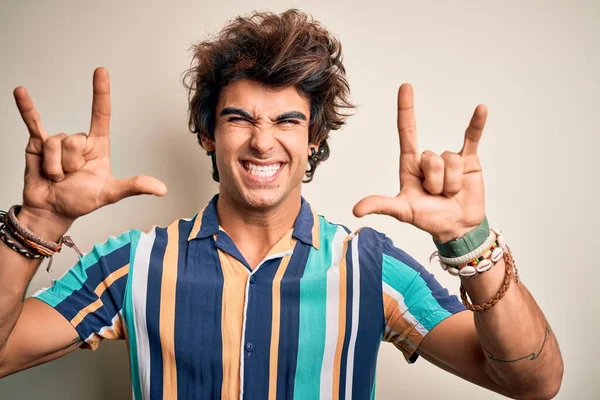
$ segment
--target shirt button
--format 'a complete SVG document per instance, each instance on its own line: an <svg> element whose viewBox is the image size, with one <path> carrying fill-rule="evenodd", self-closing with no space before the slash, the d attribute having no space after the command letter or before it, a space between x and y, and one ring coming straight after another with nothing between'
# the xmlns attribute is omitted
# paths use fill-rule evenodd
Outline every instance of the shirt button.
<svg viewBox="0 0 600 400"><path fill-rule="evenodd" d="M254 275L253 274L250 278L250 283L253 284L256 282L256 276Z"/></svg>
<svg viewBox="0 0 600 400"><path fill-rule="evenodd" d="M247 342L246 346L245 344L245 349L249 352L253 352L255 348L253 343L251 342Z"/></svg>

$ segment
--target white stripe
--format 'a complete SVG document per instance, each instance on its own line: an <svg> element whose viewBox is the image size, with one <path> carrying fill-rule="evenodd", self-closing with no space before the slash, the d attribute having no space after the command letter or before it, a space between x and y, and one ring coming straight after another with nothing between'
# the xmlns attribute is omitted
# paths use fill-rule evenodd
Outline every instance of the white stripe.
<svg viewBox="0 0 600 400"><path fill-rule="evenodd" d="M143 399L150 399L150 352L146 316L147 294L147 286L149 266L151 251L153 247L156 235L156 226L147 234L141 234L136 251L132 272L132 285L131 290L132 300L133 316L135 323L135 333L137 348L137 355L139 372L139 382ZM132 379L137 379L138 377L132 377ZM155 292L155 296L160 295Z"/></svg>
<svg viewBox="0 0 600 400"><path fill-rule="evenodd" d="M383 290L389 295L397 301L399 307L403 317L406 320L412 325L414 326L417 331L421 333L422 336L425 336L429 331L409 312L404 300L403 296L392 287L385 282L383 282Z"/></svg>
<svg viewBox="0 0 600 400"><path fill-rule="evenodd" d="M89 342L94 340L94 338L99 339L103 338L104 333L108 330L114 329L115 325L116 324L118 320L122 319L122 310L121 310L113 317L111 321L111 325L105 326L104 326L97 332L92 332L84 341L89 344Z"/></svg>
<svg viewBox="0 0 600 400"><path fill-rule="evenodd" d="M358 247L359 234L356 234L352 239L352 305L352 320L351 331L347 355L346 374L346 388L345 393L348 400L352 400L353 372L355 347L358 329L360 304L360 265Z"/></svg>
<svg viewBox="0 0 600 400"><path fill-rule="evenodd" d="M342 255L344 240L347 236L346 231L339 225L332 243L332 257L331 264L327 272L326 317L325 345L321 370L321 374L320 399L326 399L331 398L332 394L333 374L334 361L337 343L339 326L339 309L340 287L339 277L340 273L339 268L339 263Z"/></svg>

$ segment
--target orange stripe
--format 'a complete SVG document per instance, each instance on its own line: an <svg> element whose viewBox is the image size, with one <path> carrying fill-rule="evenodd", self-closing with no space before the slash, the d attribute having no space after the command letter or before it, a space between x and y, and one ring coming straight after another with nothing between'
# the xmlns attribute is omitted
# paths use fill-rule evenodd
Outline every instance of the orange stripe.
<svg viewBox="0 0 600 400"><path fill-rule="evenodd" d="M293 229L289 229L285 234L270 250L264 258L266 258L276 254L284 253L284 252L292 250L294 246L296 241L292 236L293 232Z"/></svg>
<svg viewBox="0 0 600 400"><path fill-rule="evenodd" d="M177 275L179 243L178 237L179 231L179 221L176 221L167 228L167 244L164 256L161 286L160 305L160 324L159 329L163 363L163 399L177 399L177 377L175 360L174 339L175 315L175 294L177 279Z"/></svg>
<svg viewBox="0 0 600 400"><path fill-rule="evenodd" d="M198 213L195 219L194 224L190 233L188 237L188 241L194 239L197 235L201 228L201 224L203 213L206 207L205 207Z"/></svg>
<svg viewBox="0 0 600 400"><path fill-rule="evenodd" d="M403 351L405 357L407 358L414 353L414 349L407 343L407 341L418 347L423 338L421 334L410 322L406 320L395 299L388 294L384 292L383 295L385 315L386 317L386 326L394 332L385 333L383 339L384 341L391 342L398 348Z"/></svg>
<svg viewBox="0 0 600 400"><path fill-rule="evenodd" d="M313 221L312 236L313 246L318 250L320 246L320 220L318 215L314 209L310 206L313 216Z"/></svg>
<svg viewBox="0 0 600 400"><path fill-rule="evenodd" d="M270 377L269 392L269 400L275 400L277 391L278 352L279 346L280 323L281 293L281 281L287 269L291 256L291 255L283 257L274 278L272 286L272 326L270 350L270 362L269 373ZM293 240L292 247L295 243L295 240Z"/></svg>
<svg viewBox="0 0 600 400"><path fill-rule="evenodd" d="M122 337L123 332L122 319L118 318L115 322L113 326L102 333L101 337L105 339L118 339Z"/></svg>
<svg viewBox="0 0 600 400"><path fill-rule="evenodd" d="M344 241L342 256L339 262L339 289L340 293L339 304L339 322L337 343L333 369L333 399L339 399L340 373L342 352L345 335L346 321L347 284L347 276L346 255L348 244L348 237Z"/></svg>
<svg viewBox="0 0 600 400"><path fill-rule="evenodd" d="M243 314L246 288L249 272L240 262L230 255L218 249L218 251L223 277L222 316L221 322L222 338L222 360L223 372L222 387L221 391L222 395L222 399L239 399L240 383L240 355L243 321Z"/></svg>
<svg viewBox="0 0 600 400"><path fill-rule="evenodd" d="M83 308L74 316L70 322L76 328L81 322L88 314L92 313L104 305L100 298L102 295L115 281L124 276L129 272L129 264L128 264L115 271L105 278L105 280L98 284L94 291L99 298L97 300Z"/></svg>

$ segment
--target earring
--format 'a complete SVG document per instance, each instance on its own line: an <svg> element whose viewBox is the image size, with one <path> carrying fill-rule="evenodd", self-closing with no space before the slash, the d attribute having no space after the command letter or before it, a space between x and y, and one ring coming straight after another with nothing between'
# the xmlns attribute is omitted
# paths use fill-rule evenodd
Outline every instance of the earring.
<svg viewBox="0 0 600 400"><path fill-rule="evenodd" d="M211 156L214 154L215 154L215 150L211 150L213 151L208 151L207 150L206 155Z"/></svg>
<svg viewBox="0 0 600 400"><path fill-rule="evenodd" d="M316 151L314 147L312 147L311 150L311 155L308 157L311 159L315 159L316 157L317 152Z"/></svg>

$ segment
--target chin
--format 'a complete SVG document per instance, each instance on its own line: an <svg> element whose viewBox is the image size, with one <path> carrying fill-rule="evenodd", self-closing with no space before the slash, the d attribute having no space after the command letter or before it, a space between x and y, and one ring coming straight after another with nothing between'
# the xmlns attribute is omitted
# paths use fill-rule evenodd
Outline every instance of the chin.
<svg viewBox="0 0 600 400"><path fill-rule="evenodd" d="M289 192L285 193L270 187L269 189L264 189L242 190L240 200L249 207L257 209L268 209L273 208L285 201L285 200L290 194Z"/></svg>

